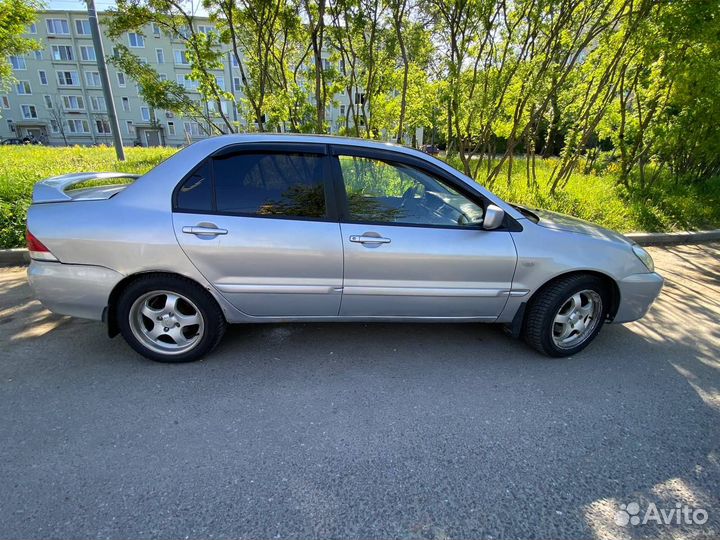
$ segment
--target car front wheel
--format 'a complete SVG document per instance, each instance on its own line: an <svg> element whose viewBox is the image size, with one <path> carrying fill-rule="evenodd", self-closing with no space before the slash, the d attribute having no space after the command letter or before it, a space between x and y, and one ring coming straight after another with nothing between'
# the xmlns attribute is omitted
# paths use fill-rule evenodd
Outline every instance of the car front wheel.
<svg viewBox="0 0 720 540"><path fill-rule="evenodd" d="M123 337L134 350L146 357L155 361L176 363L194 361L211 351L219 342L225 330L226 324L222 311L209 293L194 282L178 276L158 274L147 274L130 283L120 296L117 306L117 321Z"/></svg>
<svg viewBox="0 0 720 540"><path fill-rule="evenodd" d="M608 302L605 284L596 276L579 274L561 278L544 288L530 303L526 314L523 335L526 342L537 350L551 357L559 357L570 356L583 350L598 334L607 316Z"/></svg>

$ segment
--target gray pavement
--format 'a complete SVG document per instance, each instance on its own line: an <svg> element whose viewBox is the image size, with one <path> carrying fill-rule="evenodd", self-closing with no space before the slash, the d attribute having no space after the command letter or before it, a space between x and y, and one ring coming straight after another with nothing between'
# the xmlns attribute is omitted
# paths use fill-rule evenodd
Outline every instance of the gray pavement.
<svg viewBox="0 0 720 540"><path fill-rule="evenodd" d="M548 360L489 325L446 325L316 324L231 327L219 349L204 362L185 365L157 365L134 354L119 337L108 341L102 324L53 316L32 299L21 269L0 270L0 538L541 538L712 537L720 533L720 244L651 249L668 283L658 303L642 322L607 327L585 352L573 359ZM707 511L705 524L623 526L615 520L620 504L639 503L642 517L650 502L667 512L680 504Z"/></svg>

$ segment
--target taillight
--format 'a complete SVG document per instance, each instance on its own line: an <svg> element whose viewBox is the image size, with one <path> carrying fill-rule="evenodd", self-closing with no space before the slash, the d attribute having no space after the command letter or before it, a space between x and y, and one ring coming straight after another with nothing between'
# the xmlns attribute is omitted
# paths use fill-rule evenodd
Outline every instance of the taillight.
<svg viewBox="0 0 720 540"><path fill-rule="evenodd" d="M36 260L51 261L58 261L58 260L43 243L38 240L27 228L26 231L26 238L28 251L31 258Z"/></svg>

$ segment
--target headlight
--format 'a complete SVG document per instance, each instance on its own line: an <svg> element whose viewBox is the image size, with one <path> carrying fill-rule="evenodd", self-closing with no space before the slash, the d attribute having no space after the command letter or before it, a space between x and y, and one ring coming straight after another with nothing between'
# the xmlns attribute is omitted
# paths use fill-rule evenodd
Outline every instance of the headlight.
<svg viewBox="0 0 720 540"><path fill-rule="evenodd" d="M642 262L647 268L650 272L654 272L654 262L652 258L648 252L638 245L633 245L632 248L633 252Z"/></svg>

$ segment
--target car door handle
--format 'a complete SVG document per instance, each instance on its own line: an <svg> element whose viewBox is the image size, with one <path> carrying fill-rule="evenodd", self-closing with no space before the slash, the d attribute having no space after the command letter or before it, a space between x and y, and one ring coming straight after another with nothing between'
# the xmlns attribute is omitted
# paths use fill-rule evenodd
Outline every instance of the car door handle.
<svg viewBox="0 0 720 540"><path fill-rule="evenodd" d="M182 232L186 234L193 234L197 236L210 236L225 235L229 232L225 229L221 229L213 226L186 226L182 228Z"/></svg>
<svg viewBox="0 0 720 540"><path fill-rule="evenodd" d="M351 242L360 243L367 243L386 244L391 242L391 238L379 237L381 236L359 235L352 235L348 238Z"/></svg>

